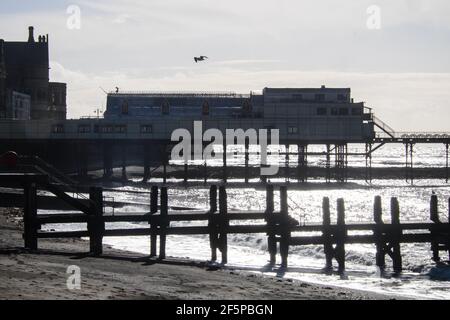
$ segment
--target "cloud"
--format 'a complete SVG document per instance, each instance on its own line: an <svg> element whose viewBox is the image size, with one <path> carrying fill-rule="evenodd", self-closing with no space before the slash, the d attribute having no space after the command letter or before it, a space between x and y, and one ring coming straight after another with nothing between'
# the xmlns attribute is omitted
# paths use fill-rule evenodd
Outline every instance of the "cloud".
<svg viewBox="0 0 450 320"><path fill-rule="evenodd" d="M148 90L175 91L232 91L247 93L253 90L259 90L265 87L319 87L323 85L330 87L350 87L355 101L364 101L368 107L372 107L377 115L386 122L399 131L450 131L447 117L442 116L448 114L447 107L450 97L450 73L372 73L321 71L287 70L274 69L270 70L248 70L234 66L217 65L199 69L194 67L181 70L172 70L165 74L158 76L142 76L132 77L123 73L88 74L66 69L60 63L52 62L52 79L56 81L64 81L68 83L69 96L68 103L68 112L70 117L77 117L91 114L98 107L105 105L106 98L99 86L111 91L117 84L123 91L131 90L144 91Z"/></svg>

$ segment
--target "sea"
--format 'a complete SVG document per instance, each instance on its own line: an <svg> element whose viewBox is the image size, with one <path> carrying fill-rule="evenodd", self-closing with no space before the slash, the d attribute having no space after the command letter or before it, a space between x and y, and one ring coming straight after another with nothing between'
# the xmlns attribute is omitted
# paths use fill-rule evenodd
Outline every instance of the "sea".
<svg viewBox="0 0 450 320"><path fill-rule="evenodd" d="M277 264L274 268L267 268L269 256L267 249L267 237L263 234L236 235L230 234L228 238L228 268L272 276L299 280L313 283L361 290L390 295L394 297L406 297L424 299L450 299L450 267L436 267L431 258L430 244L401 244L404 271L399 277L389 272L391 263L387 257L388 272L381 274L375 263L375 245L346 245L346 271L344 275L324 273L325 257L322 246L315 245L290 247L288 270L281 270ZM370 183L363 180L351 180L346 184L331 183L327 185L323 179L313 179L298 187L288 187L289 214L302 224L321 223L323 197L329 197L331 205L332 221L336 222L336 200L342 197L345 201L347 223L373 222L373 202L375 196L381 196L385 221L389 222L389 206L391 197L397 197L400 205L400 218L402 222L429 221L430 199L433 192L438 196L441 221L448 222L449 210L450 184L443 180L415 180L413 184L400 177L394 180L374 180ZM113 184L112 190L105 193L107 198L132 203L122 208L106 208L106 214L112 214L140 212L147 210L145 206L149 203L149 190L151 183L145 185L139 182L140 177L132 177L130 182ZM206 261L211 258L208 236L175 236L168 236L167 245L167 256L193 259L199 261ZM229 210L265 210L265 191L261 188L243 187L235 188L231 187L227 189ZM208 210L208 189L200 185L194 188L169 187L169 205ZM414 167L430 168L444 167L446 163L445 146L436 144L414 146ZM385 145L373 154L373 167L401 167L405 165L405 154L404 145ZM149 237L105 237L104 243L119 249L148 254L150 249ZM46 225L44 229L65 230L84 230L87 226L79 223L70 225ZM107 224L106 228L138 228L147 223L115 223ZM349 157L349 166L365 166L365 157ZM312 156L308 158L310 165L324 166L325 160L323 156ZM354 145L349 148L349 152L364 152L365 145ZM242 163L243 158L237 155L233 160L229 160L230 165ZM309 151L320 152L324 147L312 146ZM444 261L449 259L448 253L441 251L441 256ZM279 207L279 197L275 192L275 206ZM251 158L249 163L257 163L257 158ZM283 179L274 179L271 181L283 183ZM40 210L40 213L52 213L52 211ZM272 158L277 164L284 161ZM291 159L297 159L294 151ZM220 163L209 163L209 165L220 165ZM168 180L169 184L176 180ZM162 182L156 178L155 182Z"/></svg>

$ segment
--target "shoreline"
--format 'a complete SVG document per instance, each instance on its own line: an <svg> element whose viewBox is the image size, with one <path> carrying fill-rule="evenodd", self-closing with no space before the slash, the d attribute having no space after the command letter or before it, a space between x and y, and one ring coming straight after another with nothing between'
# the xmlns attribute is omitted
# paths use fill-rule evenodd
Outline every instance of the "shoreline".
<svg viewBox="0 0 450 320"><path fill-rule="evenodd" d="M14 209L0 209L0 299L25 300L71 300L75 299L86 300L122 300L139 299L158 300L162 299L187 300L365 300L410 299L406 297L392 296L369 292L315 284L289 279L284 279L237 270L210 268L206 263L197 261L171 258L163 261L153 260L142 254L114 249L110 246L104 245L104 255L96 258L88 255L89 242L79 239L67 239L54 241L40 238L38 252L28 252L23 249L20 210ZM81 269L81 290L69 290L66 285L68 277L67 268L74 265Z"/></svg>

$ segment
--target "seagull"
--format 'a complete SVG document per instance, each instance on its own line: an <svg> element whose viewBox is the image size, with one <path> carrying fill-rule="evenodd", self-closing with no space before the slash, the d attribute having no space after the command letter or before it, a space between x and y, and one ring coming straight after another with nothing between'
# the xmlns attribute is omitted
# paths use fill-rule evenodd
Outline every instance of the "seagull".
<svg viewBox="0 0 450 320"><path fill-rule="evenodd" d="M209 58L206 56L202 56L198 57L194 57L194 60L197 64L199 61L204 61L204 60Z"/></svg>
<svg viewBox="0 0 450 320"><path fill-rule="evenodd" d="M115 93L119 93L119 87L115 87L116 90Z"/></svg>

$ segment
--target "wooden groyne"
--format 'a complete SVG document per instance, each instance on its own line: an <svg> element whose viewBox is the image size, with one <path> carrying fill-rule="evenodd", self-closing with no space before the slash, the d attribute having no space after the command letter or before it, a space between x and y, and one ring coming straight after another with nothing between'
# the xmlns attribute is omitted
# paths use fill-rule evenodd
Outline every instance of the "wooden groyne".
<svg viewBox="0 0 450 320"><path fill-rule="evenodd" d="M103 192L102 188L90 187L88 206L60 191L43 177L34 177L26 176L24 180L24 232L25 248L32 250L38 250L38 238L58 238L87 237L90 242L90 250L93 255L101 255L103 237L131 236L150 236L150 256L165 260L167 237L173 235L208 235L211 251L211 261L216 261L220 251L223 265L228 261L228 234L267 234L270 263L275 265L278 252L281 257L281 267L286 268L288 264L289 249L293 246L316 245L323 245L325 256L325 268L332 270L334 260L340 273L345 270L346 244L373 244L376 252L376 265L383 271L386 267L386 257L390 258L394 272L398 273L402 271L402 260L401 245L407 243L429 243L432 253L431 259L436 262L441 261L441 251L450 252L450 223L442 221L438 211L438 199L436 195L431 195L430 206L430 220L425 222L400 222L400 206L397 198L392 198L390 205L390 222L384 222L380 196L374 198L373 223L347 223L344 199L337 199L337 222L332 222L329 198L323 198L323 219L321 224L301 224L289 215L288 206L288 190L286 186L279 187L280 209L275 211L274 200L274 185L266 185L266 209L259 211L241 211L229 210L226 185L211 186L209 190L209 211L169 211L168 187L152 186L150 197L150 211L141 213L104 215ZM38 188L50 191L81 212L76 214L38 214L37 197ZM66 223L87 223L87 229L79 231L42 231L41 226L47 224L64 224ZM113 228L107 229L104 224L119 222L147 222L149 227L119 229ZM181 221L187 222L202 221L205 225L199 226L172 224ZM247 222L242 225L236 222Z"/></svg>

